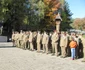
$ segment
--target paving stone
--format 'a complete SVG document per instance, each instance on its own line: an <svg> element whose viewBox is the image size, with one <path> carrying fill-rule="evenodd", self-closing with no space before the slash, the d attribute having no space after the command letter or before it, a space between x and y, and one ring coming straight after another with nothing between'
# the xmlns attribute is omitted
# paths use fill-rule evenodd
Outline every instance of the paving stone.
<svg viewBox="0 0 85 70"><path fill-rule="evenodd" d="M52 54L45 55L47 54L38 53L35 51L23 50L19 48L13 47L4 47L6 48L3 47L1 48L0 49L0 70L85 70L85 63L82 63L81 61L82 59L75 60L71 60L70 57L64 58L60 58L60 55L59 57L53 56L50 55Z"/></svg>

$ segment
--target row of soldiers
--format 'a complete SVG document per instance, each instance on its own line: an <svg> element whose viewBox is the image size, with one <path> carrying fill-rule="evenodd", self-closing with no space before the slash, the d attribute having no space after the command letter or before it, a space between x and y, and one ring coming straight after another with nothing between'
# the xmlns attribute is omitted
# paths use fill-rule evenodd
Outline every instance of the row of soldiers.
<svg viewBox="0 0 85 70"><path fill-rule="evenodd" d="M42 52L47 54L51 52L53 54L51 55L56 55L57 56L61 55L62 58L64 58L68 56L70 56L70 49L69 44L72 38L75 38L73 39L77 42L76 53L76 57L74 58L78 58L83 56L83 51L84 53L84 60L82 61L85 61L85 40L82 34L77 34L73 33L69 34L68 32L63 32L63 31L60 33L59 33L56 31L55 31L48 33L44 31L45 32L40 33L40 31L33 31L35 32L29 31L22 31L22 30L19 32L16 31L12 33L12 37L13 45L19 48L26 49L28 49L32 51L37 50L37 52L41 52L42 49Z"/></svg>

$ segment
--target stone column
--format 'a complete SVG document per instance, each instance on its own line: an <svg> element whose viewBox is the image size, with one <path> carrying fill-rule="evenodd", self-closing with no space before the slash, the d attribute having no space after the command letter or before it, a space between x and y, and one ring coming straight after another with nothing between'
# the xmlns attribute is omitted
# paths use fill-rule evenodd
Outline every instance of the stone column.
<svg viewBox="0 0 85 70"><path fill-rule="evenodd" d="M60 32L60 25L61 21L56 21L56 31L59 32Z"/></svg>
<svg viewBox="0 0 85 70"><path fill-rule="evenodd" d="M55 21L56 27L56 31L59 32L60 32L60 24L62 20L62 17L61 19L59 12L56 16Z"/></svg>

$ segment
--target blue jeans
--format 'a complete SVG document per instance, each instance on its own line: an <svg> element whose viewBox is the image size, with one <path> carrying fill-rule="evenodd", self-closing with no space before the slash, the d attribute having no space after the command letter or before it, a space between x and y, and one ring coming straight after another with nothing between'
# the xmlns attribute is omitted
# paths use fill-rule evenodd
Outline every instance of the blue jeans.
<svg viewBox="0 0 85 70"><path fill-rule="evenodd" d="M75 48L71 48L71 56L73 60L75 57Z"/></svg>

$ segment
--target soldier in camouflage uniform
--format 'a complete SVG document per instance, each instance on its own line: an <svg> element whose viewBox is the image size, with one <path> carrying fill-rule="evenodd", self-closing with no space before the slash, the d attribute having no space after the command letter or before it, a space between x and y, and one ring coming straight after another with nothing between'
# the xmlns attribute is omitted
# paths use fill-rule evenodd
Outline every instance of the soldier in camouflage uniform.
<svg viewBox="0 0 85 70"><path fill-rule="evenodd" d="M31 31L29 31L30 35L29 33L29 38L30 50L34 51L32 50L34 50L33 43L33 35Z"/></svg>
<svg viewBox="0 0 85 70"><path fill-rule="evenodd" d="M23 49L25 49L26 51L27 46L28 36L28 32L24 32L23 37Z"/></svg>
<svg viewBox="0 0 85 70"><path fill-rule="evenodd" d="M52 42L51 45L52 43L52 55L54 55L54 53L57 57L58 55L58 43L59 37L57 32L55 30L54 33L53 33L51 38Z"/></svg>
<svg viewBox="0 0 85 70"><path fill-rule="evenodd" d="M48 55L48 45L49 37L46 33L45 31L42 38L43 52L46 52Z"/></svg>
<svg viewBox="0 0 85 70"><path fill-rule="evenodd" d="M83 33L81 39L83 46L83 58L82 62L85 62L85 38L83 37Z"/></svg>
<svg viewBox="0 0 85 70"><path fill-rule="evenodd" d="M61 34L60 41L61 53L61 57L64 58L66 57L66 50L68 43L68 37L67 37L65 32L62 32Z"/></svg>
<svg viewBox="0 0 85 70"><path fill-rule="evenodd" d="M38 32L36 41L37 45L37 52L40 52L41 46L40 42L41 44L41 35L39 30Z"/></svg>
<svg viewBox="0 0 85 70"><path fill-rule="evenodd" d="M20 48L24 47L22 46L23 40L22 41L23 37L23 31L21 29L19 36L19 48Z"/></svg>
<svg viewBox="0 0 85 70"><path fill-rule="evenodd" d="M15 46L15 32L13 30L12 34L12 38L13 46Z"/></svg>
<svg viewBox="0 0 85 70"><path fill-rule="evenodd" d="M19 32L16 32L15 37L15 43L16 47L19 47Z"/></svg>

